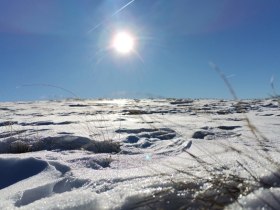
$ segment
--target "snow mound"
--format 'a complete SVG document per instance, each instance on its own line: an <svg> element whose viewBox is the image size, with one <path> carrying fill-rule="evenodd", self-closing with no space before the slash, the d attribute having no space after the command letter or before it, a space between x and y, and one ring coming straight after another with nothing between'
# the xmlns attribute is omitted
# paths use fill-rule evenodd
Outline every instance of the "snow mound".
<svg viewBox="0 0 280 210"><path fill-rule="evenodd" d="M2 189L22 180L28 178L37 174L43 171L48 166L47 162L33 158L22 159L16 158L8 158L2 159L1 157L0 162L0 172L1 170L0 177L0 189Z"/></svg>
<svg viewBox="0 0 280 210"><path fill-rule="evenodd" d="M24 139L10 138L0 141L0 153L19 153L39 151L46 150L85 150L90 151L96 153L116 153L120 151L120 147L119 143L110 141L96 141L86 137L74 136L67 135L65 136L47 137L36 141L28 139Z"/></svg>
<svg viewBox="0 0 280 210"><path fill-rule="evenodd" d="M0 209L8 208L8 207L12 209L16 207L26 207L26 209L30 209L28 204L35 203L39 200L45 199L53 196L81 188L89 182L87 179L77 179L71 176L69 167L58 162L52 161L49 162L31 157L27 158L0 158ZM42 203L35 208L42 208Z"/></svg>
<svg viewBox="0 0 280 210"><path fill-rule="evenodd" d="M204 139L208 140L221 139L228 139L228 138L241 136L242 135L237 132L236 132L231 131L240 128L242 127L240 126L219 126L215 128L207 126L204 127L202 127L201 130L196 131L193 135L192 138L197 139Z"/></svg>
<svg viewBox="0 0 280 210"><path fill-rule="evenodd" d="M32 149L33 151L48 150L79 150L81 149L90 151L96 153L116 153L120 151L120 146L117 142L107 141L96 141L85 137L75 136L63 136L61 137L49 137L45 138L33 145Z"/></svg>

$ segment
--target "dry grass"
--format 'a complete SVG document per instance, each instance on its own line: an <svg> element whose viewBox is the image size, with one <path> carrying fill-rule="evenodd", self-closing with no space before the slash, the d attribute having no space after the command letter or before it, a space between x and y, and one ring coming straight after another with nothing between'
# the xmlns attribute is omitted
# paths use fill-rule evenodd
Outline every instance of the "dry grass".
<svg viewBox="0 0 280 210"><path fill-rule="evenodd" d="M274 183L270 183L255 175L250 168L240 161L236 161L240 168L248 174L248 178L241 177L240 175L229 173L229 170L220 165L219 167L210 165L201 158L187 151L184 152L202 167L209 176L208 178L196 177L185 169L180 170L175 168L172 168L178 172L194 178L192 182L177 181L170 178L171 186L167 189L159 191L152 196L148 196L140 201L123 206L122 209L210 209L215 209L219 210L225 208L230 204L237 201L240 196L245 196L262 187L267 188L273 187L275 183L280 185L280 177L277 172L272 172L276 180ZM97 153L116 153L120 152L120 143L112 142L107 130L97 128L107 126L103 115L99 120L95 121L97 125L86 124L86 129L90 132L92 136L102 136L102 141L92 141L81 146L79 148ZM217 65L211 64L212 67L218 74L224 82L230 93L235 101L235 106L238 113L243 113L243 118L246 125L254 136L254 140L263 148L269 143L269 139L254 125L245 113L245 106L238 98L231 84ZM19 138L10 144L10 153L21 153L35 151L37 150L32 147ZM252 160L251 154L245 154L239 149L232 146L224 145L226 150L246 157ZM274 161L272 157L267 153L264 155L257 152L264 160L268 162L280 171L280 164ZM134 110L129 110L127 114L134 115L146 114L146 113L136 109ZM280 97L276 92L273 82L272 81L271 86L273 90L273 97L280 103ZM42 140L39 144L45 143L50 144L50 142ZM112 158L108 159L108 165L110 165ZM51 149L57 149L62 147L55 148L52 144ZM280 154L280 150L275 150ZM78 149L76 148L69 148L72 149Z"/></svg>
<svg viewBox="0 0 280 210"><path fill-rule="evenodd" d="M191 178L192 182L184 181L178 181L170 179L171 185L169 188L156 192L153 196L149 196L138 202L123 206L123 209L156 209L160 210L167 209L214 209L219 210L224 209L231 204L235 202L241 209L243 208L242 204L238 203L238 198L245 196L261 188L268 189L276 186L280 186L280 164L274 161L270 154L268 152L262 153L256 150L255 154L268 164L266 164L256 161L250 154L246 154L241 150L235 147L224 144L223 146L227 152L233 152L237 154L242 161L244 156L264 169L271 172L271 177L265 178L257 176L254 173L245 162L236 160L236 164L239 166L240 170L247 174L247 178L238 174L231 173L229 169L218 163L214 166L208 163L201 158L185 150L185 153L189 155L189 157L200 165L208 175L208 180L203 177L197 177L187 169L178 169L175 167L167 166L177 171L178 174L184 174ZM239 100L235 91L230 82L217 65L210 63L211 67L215 70L224 82L235 102L235 108L237 113L243 114L243 119L246 125L255 138L253 140L264 150L266 146L269 146L269 140L253 123L246 114L246 104ZM277 100L280 105L280 97L276 92L274 84L270 83L274 93L272 98ZM269 209L276 209L272 205L263 199L259 198ZM280 198L274 197L274 199L280 203ZM276 148L275 151L280 155L280 150Z"/></svg>

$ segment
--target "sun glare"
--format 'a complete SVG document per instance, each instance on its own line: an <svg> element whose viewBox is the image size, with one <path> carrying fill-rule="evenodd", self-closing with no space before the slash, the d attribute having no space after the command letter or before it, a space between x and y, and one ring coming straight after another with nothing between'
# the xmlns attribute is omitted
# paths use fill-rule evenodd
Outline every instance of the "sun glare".
<svg viewBox="0 0 280 210"><path fill-rule="evenodd" d="M134 39L132 35L126 32L118 32L118 33L114 35L113 40L113 48L119 53L123 54L127 54L131 52L133 52L132 51L134 47L135 43Z"/></svg>

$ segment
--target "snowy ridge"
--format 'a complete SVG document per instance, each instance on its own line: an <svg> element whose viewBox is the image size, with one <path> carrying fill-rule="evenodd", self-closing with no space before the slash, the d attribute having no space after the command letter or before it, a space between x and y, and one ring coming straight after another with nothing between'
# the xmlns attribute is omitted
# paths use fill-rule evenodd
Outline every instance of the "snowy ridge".
<svg viewBox="0 0 280 210"><path fill-rule="evenodd" d="M280 111L278 101L273 99L261 100L248 100L240 102L220 100L198 100L184 99L130 100L76 100L0 103L0 209L180 209L196 209L200 208L223 209L254 209L258 208L271 209L280 209L280 155L279 146L280 132L279 125Z"/></svg>

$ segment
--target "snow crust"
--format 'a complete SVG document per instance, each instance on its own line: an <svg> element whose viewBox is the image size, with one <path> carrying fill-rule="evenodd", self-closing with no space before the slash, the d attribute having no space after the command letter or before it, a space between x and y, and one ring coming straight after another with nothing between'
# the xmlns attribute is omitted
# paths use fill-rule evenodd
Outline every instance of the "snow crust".
<svg viewBox="0 0 280 210"><path fill-rule="evenodd" d="M180 209L280 209L280 151L279 147L280 133L280 116L279 101L275 99L234 101L218 100L164 99L129 100L125 99L113 100L78 100L0 103L0 209Z"/></svg>

